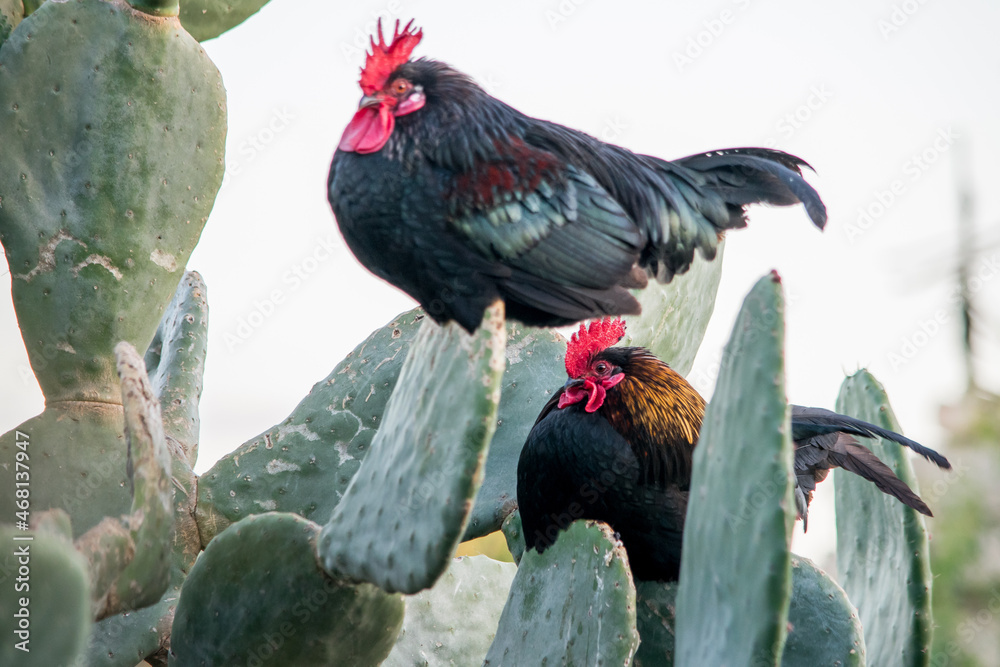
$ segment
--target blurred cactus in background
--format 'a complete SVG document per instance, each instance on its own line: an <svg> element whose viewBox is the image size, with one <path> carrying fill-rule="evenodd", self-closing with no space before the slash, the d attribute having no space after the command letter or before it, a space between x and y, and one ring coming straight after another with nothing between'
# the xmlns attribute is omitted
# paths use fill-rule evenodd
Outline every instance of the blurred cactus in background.
<svg viewBox="0 0 1000 667"><path fill-rule="evenodd" d="M12 278L13 301L31 365L46 398L45 411L0 437L0 516L0 663L7 665L319 665L582 664L688 665L723 664L848 665L925 663L930 640L930 574L923 517L893 500L875 510L843 495L839 563L845 587L788 550L794 509L784 381L783 302L780 286L766 277L750 292L730 341L698 453L681 584L633 583L624 550L606 525L577 521L543 554L524 552L515 501L515 468L522 443L543 404L562 383L565 340L557 332L505 322L502 304L489 309L476 335L430 322L419 309L401 314L359 344L279 424L242 444L200 476L194 475L208 322L207 290L198 273L184 271L223 181L227 104L221 76L196 40L218 36L258 10L265 2L74 0L40 3L0 0L0 147L0 233ZM630 320L630 344L647 346L686 374L712 315L722 258L640 294L646 313ZM889 414L881 387L864 373L844 382L841 411L872 420ZM12 545L31 544L30 653L19 649L21 597L14 584L19 565ZM458 543L502 531L519 566L478 556L453 559ZM758 450L748 461L716 453L750 440ZM902 478L911 474L906 457L880 454ZM742 503L754 504L746 522L723 520Z"/></svg>

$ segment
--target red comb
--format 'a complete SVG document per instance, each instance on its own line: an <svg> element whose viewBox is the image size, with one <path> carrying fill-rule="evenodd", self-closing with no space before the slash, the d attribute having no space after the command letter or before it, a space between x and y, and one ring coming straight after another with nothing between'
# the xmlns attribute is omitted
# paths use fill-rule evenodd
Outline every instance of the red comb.
<svg viewBox="0 0 1000 667"><path fill-rule="evenodd" d="M400 65L408 61L411 53L422 38L422 29L411 30L413 19L404 27L401 33L399 29L400 21L396 21L393 38L390 44L386 46L381 27L381 18L378 22L378 44L371 36L371 52L367 56L365 65L362 69L359 83L365 95L372 95L384 86L391 73Z"/></svg>
<svg viewBox="0 0 1000 667"><path fill-rule="evenodd" d="M589 328L581 323L579 331L572 335L568 344L565 360L565 365L568 376L572 378L582 377L586 372L592 358L596 354L620 341L625 336L625 322L620 318L605 318L590 323Z"/></svg>

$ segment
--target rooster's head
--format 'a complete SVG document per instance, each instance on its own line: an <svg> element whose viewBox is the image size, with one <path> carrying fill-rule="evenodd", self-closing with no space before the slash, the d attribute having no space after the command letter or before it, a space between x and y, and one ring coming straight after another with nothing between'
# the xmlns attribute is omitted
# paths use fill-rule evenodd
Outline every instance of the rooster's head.
<svg viewBox="0 0 1000 667"><path fill-rule="evenodd" d="M581 324L579 331L573 334L568 344L565 360L566 370L570 378L559 400L558 409L586 400L586 412L593 412L599 409L605 400L607 390L615 386L624 379L625 375L614 352L617 348L612 347L625 336L625 323L619 318L606 318L594 321L588 326Z"/></svg>
<svg viewBox="0 0 1000 667"><path fill-rule="evenodd" d="M381 20L378 25L378 43L371 37L371 51L362 70L359 83L364 95L357 111L345 130L339 145L339 150L364 154L379 151L388 140L393 130L396 117L411 113L423 107L427 99L422 86L410 80L398 71L400 67L408 62L412 51L422 38L422 30L412 28L412 20L400 31L397 19L392 40L387 46L382 33Z"/></svg>

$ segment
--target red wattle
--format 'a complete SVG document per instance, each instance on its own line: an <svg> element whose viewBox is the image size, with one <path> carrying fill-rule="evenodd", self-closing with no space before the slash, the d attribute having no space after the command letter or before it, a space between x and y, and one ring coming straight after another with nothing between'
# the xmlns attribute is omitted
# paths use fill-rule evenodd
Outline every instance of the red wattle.
<svg viewBox="0 0 1000 667"><path fill-rule="evenodd" d="M577 385L568 387L562 392L556 407L560 409L587 399L585 411L589 413L595 412L602 406L606 396L606 391L621 382L625 376L623 372L601 380L599 384L591 377L584 378L584 386Z"/></svg>
<svg viewBox="0 0 1000 667"><path fill-rule="evenodd" d="M379 151L386 143L394 127L394 116L386 105L381 105L377 107L365 107L358 110L344 131L338 147L342 151L366 154Z"/></svg>

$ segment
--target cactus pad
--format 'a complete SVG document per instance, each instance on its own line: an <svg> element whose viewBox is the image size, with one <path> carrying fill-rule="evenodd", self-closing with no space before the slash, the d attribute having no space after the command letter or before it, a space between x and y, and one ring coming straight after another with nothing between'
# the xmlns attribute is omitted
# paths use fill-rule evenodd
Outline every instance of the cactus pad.
<svg viewBox="0 0 1000 667"><path fill-rule="evenodd" d="M789 614L789 632L781 663L782 667L864 667L866 663L865 643L860 619L856 610L841 587L809 559L793 555L791 560L792 572L792 593Z"/></svg>
<svg viewBox="0 0 1000 667"><path fill-rule="evenodd" d="M410 350L370 451L321 534L320 553L324 567L332 576L373 583L390 592L414 593L430 586L446 568L463 532L479 482L488 445L494 431L504 365L505 329L501 302L487 309L482 325L474 336L466 335L455 322L441 327L427 320Z"/></svg>
<svg viewBox="0 0 1000 667"><path fill-rule="evenodd" d="M402 628L395 646L387 659L381 664L385 667L409 667L413 665L428 667L441 667L480 664L495 636L499 619L516 571L515 564L495 561L485 556L455 558L433 587L416 595L405 598L406 612Z"/></svg>
<svg viewBox="0 0 1000 667"><path fill-rule="evenodd" d="M197 446L200 427L199 404L202 391L207 348L208 307L207 300L207 289L199 273L190 271L182 279L145 354L145 364L154 392L159 399L165 434L181 451L189 466L194 466L197 458Z"/></svg>
<svg viewBox="0 0 1000 667"><path fill-rule="evenodd" d="M13 299L29 360L48 403L60 401L119 401L112 346L123 339L142 351L148 346L210 212L222 178L226 121L225 94L218 70L175 18L152 19L121 0L79 0L72 2L45 2L9 37L0 53L0 145L4 146L5 169L0 172L0 235L10 267Z"/></svg>
<svg viewBox="0 0 1000 667"><path fill-rule="evenodd" d="M501 529L514 562L519 564L525 550L526 545L523 533L523 528L520 516L519 511L515 510L507 516L502 525Z"/></svg>
<svg viewBox="0 0 1000 667"><path fill-rule="evenodd" d="M403 619L402 596L388 594L368 584L353 586L329 578L319 567L315 550L320 526L292 514L270 513L246 518L215 537L193 567L182 588L171 635L170 664L179 667L209 665L275 664L288 667L322 665L361 667L379 664L391 650Z"/></svg>
<svg viewBox="0 0 1000 667"><path fill-rule="evenodd" d="M868 662L873 665L927 665L931 643L931 577L925 520L919 513L880 491L862 478L835 470L835 499L837 530L837 563L844 589L858 609L868 642ZM844 380L836 405L837 411L894 431L902 433L882 386L869 372L863 370ZM915 477L905 449L892 442L859 439L904 482L918 494Z"/></svg>
<svg viewBox="0 0 1000 667"><path fill-rule="evenodd" d="M543 554L531 549L523 555L498 627L496 638L483 664L490 667L506 665L586 665L596 667L629 664L640 641L636 628L635 592L624 549L606 524L579 520L569 526Z"/></svg>
<svg viewBox="0 0 1000 667"><path fill-rule="evenodd" d="M865 644L857 612L842 589L827 575L806 558L792 555L792 591L788 620L788 637L779 663L784 667L865 667ZM675 628L677 583L641 582L637 586L637 626L642 639L632 667L670 667L674 664ZM772 657L766 656L762 660L751 664L775 663Z"/></svg>
<svg viewBox="0 0 1000 667"><path fill-rule="evenodd" d="M506 357L507 364L502 381L502 392L497 418L497 427L490 446L483 483L476 500L463 540L474 539L498 530L505 518L516 505L516 473L518 460L526 438L545 403L566 380L564 361L566 350L566 338L553 330L528 327L516 322L508 322Z"/></svg>
<svg viewBox="0 0 1000 667"><path fill-rule="evenodd" d="M260 10L269 0L183 0L179 14L181 22L186 30L198 41L203 41L214 38L238 25Z"/></svg>
<svg viewBox="0 0 1000 667"><path fill-rule="evenodd" d="M785 394L783 349L784 337L783 306L780 280L775 272L759 280L746 298L725 349L717 387L708 406L694 460L677 602L676 665L760 664L777 664L785 638L791 580L789 546L795 513L792 495L792 452L788 411Z"/></svg>
<svg viewBox="0 0 1000 667"><path fill-rule="evenodd" d="M39 531L30 533L15 530L12 525L0 526L0 541L4 546L0 561L0 633L4 639L0 643L0 664L28 667L60 667L72 665L85 646L91 623L91 612L86 562L64 536ZM18 637L23 613L27 613L29 635ZM18 649L17 644L28 638L27 652ZM27 562L22 564L20 550L28 550ZM19 600L27 597L28 607L22 607ZM34 538L29 541L14 541L29 535ZM19 571L23 565L26 573Z"/></svg>
<svg viewBox="0 0 1000 667"><path fill-rule="evenodd" d="M221 459L199 479L197 517L203 544L229 525L249 515L271 511L293 512L319 523L325 523L368 453L377 429L382 424L387 404L411 345L425 317L419 308L398 315L384 327L374 332L339 363L327 377L316 385L283 422L245 443Z"/></svg>

